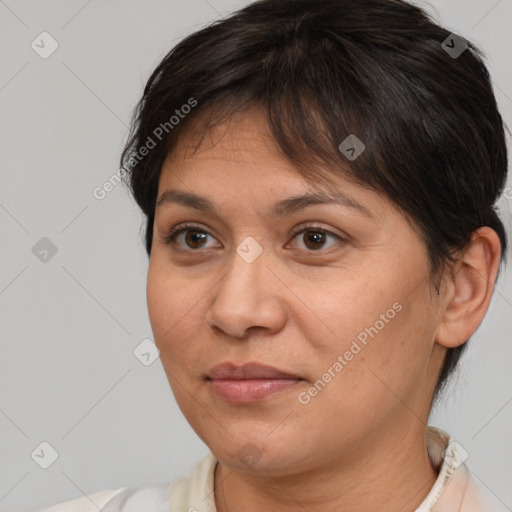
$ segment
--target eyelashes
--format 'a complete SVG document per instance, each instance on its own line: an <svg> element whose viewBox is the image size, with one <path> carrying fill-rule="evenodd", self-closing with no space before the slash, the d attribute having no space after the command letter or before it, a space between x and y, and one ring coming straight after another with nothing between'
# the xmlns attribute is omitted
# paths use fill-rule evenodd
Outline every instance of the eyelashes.
<svg viewBox="0 0 512 512"><path fill-rule="evenodd" d="M164 238L164 242L167 246L175 243L175 239L181 234L188 231L193 232L205 234L212 237L214 236L207 230L197 225L193 224L180 224L180 225L172 229L170 233Z"/></svg>
<svg viewBox="0 0 512 512"><path fill-rule="evenodd" d="M163 241L165 245L177 245L181 251L198 252L208 247L201 246L197 247L190 247L189 243L195 244L194 240L185 240L185 246L188 245L188 248L176 243L181 234L192 233L204 235L195 241L200 243L210 237L215 238L213 234L201 226L194 224L185 223L175 227L164 237ZM332 238L343 243L346 239L326 229L314 224L310 224L301 227L291 232L290 236L294 239L299 235L310 232L316 234L316 240L312 241L314 246L317 242L323 243L330 238ZM308 247L302 238L302 242L305 246L304 250L308 252L318 252L324 250L326 247L318 247L314 248ZM311 242L310 238L307 243ZM320 235L320 240L317 236Z"/></svg>
<svg viewBox="0 0 512 512"><path fill-rule="evenodd" d="M307 225L309 226L304 226L298 230L292 231L291 235L293 239L302 234L309 232L319 234L326 239L330 237L337 240L341 242L346 241L342 237L327 230L319 226L313 225ZM309 252L316 252L325 248L320 249L316 248L316 249L307 248L303 250L306 250L310 249ZM304 242L304 238L300 239Z"/></svg>

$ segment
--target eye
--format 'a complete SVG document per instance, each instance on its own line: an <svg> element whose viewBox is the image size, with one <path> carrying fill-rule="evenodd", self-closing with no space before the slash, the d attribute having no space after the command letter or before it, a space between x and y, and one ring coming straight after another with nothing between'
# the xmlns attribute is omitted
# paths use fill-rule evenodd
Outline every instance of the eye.
<svg viewBox="0 0 512 512"><path fill-rule="evenodd" d="M214 237L211 233L198 225L192 224L181 224L172 229L170 233L163 240L166 245L175 244L183 248L183 244L175 243L181 239L186 243L185 250L189 249L196 250L208 248L205 242L209 236ZM308 225L297 231L292 232L292 238L296 238L299 234L309 234L301 238L306 249L300 248L309 252L314 251L318 251L325 248L326 239L330 237L342 242L345 240L341 237L316 225Z"/></svg>
<svg viewBox="0 0 512 512"><path fill-rule="evenodd" d="M163 240L166 245L175 244L176 239L184 238L184 240L189 249L200 249L209 248L203 244L207 239L208 236L214 237L208 231L195 224L181 224L172 229L170 233ZM183 238L182 235L186 235Z"/></svg>
<svg viewBox="0 0 512 512"><path fill-rule="evenodd" d="M320 227L315 225L309 225L293 233L292 234L294 238L301 234L303 235L301 239L305 246L305 250L312 251L317 251L325 248L324 245L328 237L331 237L340 241L345 241L342 237Z"/></svg>

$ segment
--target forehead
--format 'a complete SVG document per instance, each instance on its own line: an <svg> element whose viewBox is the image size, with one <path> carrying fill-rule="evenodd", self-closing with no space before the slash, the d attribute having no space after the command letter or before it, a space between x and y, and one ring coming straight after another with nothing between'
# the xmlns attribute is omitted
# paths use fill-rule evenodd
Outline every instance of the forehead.
<svg viewBox="0 0 512 512"><path fill-rule="evenodd" d="M282 156L268 129L264 116L257 110L250 113L238 114L227 120L212 127L208 125L206 115L193 120L180 135L174 147L165 160L163 164L159 181L158 205L162 205L162 193L168 196L167 189L178 189L184 193L213 197L217 201L222 197L226 202L233 193L239 196L240 200L247 203L250 192L257 197L264 190L271 190L278 195L287 188L292 188L297 192L313 187L300 174L296 168ZM170 199L176 199L176 194Z"/></svg>
<svg viewBox="0 0 512 512"><path fill-rule="evenodd" d="M252 109L236 113L228 119L220 123L211 125L209 120L208 113L201 115L188 124L180 134L173 149L168 155L166 161L180 160L182 164L187 160L198 162L202 160L238 161L243 162L253 161L256 156L272 159L276 163L281 160L284 165L286 161L271 134L266 117L260 109Z"/></svg>
<svg viewBox="0 0 512 512"><path fill-rule="evenodd" d="M266 117L259 109L237 115L211 128L205 126L205 121L201 118L187 126L163 164L159 185L157 207L175 203L214 213L216 203L222 204L233 203L239 208L256 202L273 205L268 210L269 216L278 217L315 204L339 204L372 219L390 203L383 195L355 183L354 179L349 179L346 170L340 168L336 174L331 173L328 181L321 176L308 180L282 153L271 134Z"/></svg>
<svg viewBox="0 0 512 512"><path fill-rule="evenodd" d="M174 146L165 159L160 176L160 182L185 181L217 182L228 179L235 185L235 180L251 180L252 186L258 182L262 185L279 188L292 186L298 189L324 187L334 182L341 183L340 178L347 172L340 168L337 176L331 175L326 180L326 173L315 173L314 177L309 179L286 157L278 146L270 130L266 116L261 109L252 108L235 114L227 120L213 125L209 124L208 112L190 122L180 134Z"/></svg>

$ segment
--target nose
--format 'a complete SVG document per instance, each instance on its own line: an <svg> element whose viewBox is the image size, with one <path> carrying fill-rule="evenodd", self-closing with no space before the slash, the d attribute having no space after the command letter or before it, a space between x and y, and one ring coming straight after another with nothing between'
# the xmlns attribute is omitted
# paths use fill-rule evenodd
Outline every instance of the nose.
<svg viewBox="0 0 512 512"><path fill-rule="evenodd" d="M263 252L252 262L236 252L227 264L232 266L227 269L214 291L214 297L208 310L206 320L208 325L211 329L223 332L227 337L242 338L246 337L250 329L261 331L266 334L280 331L286 323L287 313L284 300L285 286L281 280L276 277L276 266L271 264L271 259Z"/></svg>

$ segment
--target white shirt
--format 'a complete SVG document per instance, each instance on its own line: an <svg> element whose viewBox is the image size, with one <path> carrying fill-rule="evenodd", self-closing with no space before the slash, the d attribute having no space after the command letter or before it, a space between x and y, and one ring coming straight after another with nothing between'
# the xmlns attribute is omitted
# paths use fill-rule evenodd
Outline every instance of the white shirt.
<svg viewBox="0 0 512 512"><path fill-rule="evenodd" d="M114 490L104 490L50 507L41 512L124 512L216 512L213 489L215 467L218 461L211 452L195 465L188 477L182 477L166 486L156 487L122 488ZM504 512L509 510L501 500L475 479L464 463L465 451L444 432L434 427L427 426L427 451L434 467L440 467L437 479L427 496L415 512Z"/></svg>

